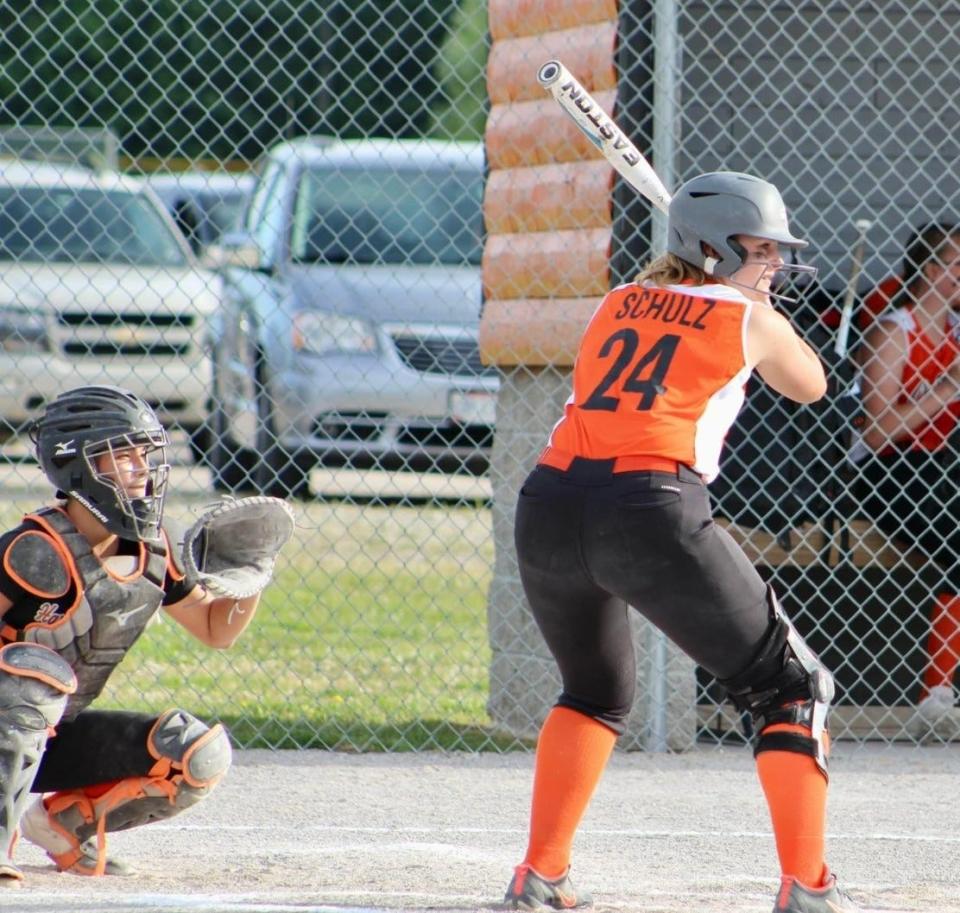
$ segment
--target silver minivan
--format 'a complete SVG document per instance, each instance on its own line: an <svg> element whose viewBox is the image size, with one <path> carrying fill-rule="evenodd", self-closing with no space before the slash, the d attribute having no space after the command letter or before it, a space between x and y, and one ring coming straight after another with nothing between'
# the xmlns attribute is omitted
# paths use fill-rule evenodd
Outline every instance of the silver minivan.
<svg viewBox="0 0 960 913"><path fill-rule="evenodd" d="M224 238L226 296L213 335L214 383L210 421L214 442L210 457L216 486L230 490L251 483L260 490L285 495L305 492L308 469L315 465L479 472L486 470L492 443L497 376L480 363L477 340L481 303L482 206L484 167L482 144L391 140L328 141L308 138L284 143L268 153L245 216L243 231Z"/></svg>

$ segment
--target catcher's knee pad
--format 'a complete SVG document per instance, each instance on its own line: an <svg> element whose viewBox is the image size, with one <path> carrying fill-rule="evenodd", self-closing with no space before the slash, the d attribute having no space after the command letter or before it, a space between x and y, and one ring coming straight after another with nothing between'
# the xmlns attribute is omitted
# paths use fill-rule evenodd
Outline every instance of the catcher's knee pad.
<svg viewBox="0 0 960 913"><path fill-rule="evenodd" d="M768 601L770 608L770 625L758 652L747 668L738 674L720 682L738 708L751 714L757 735L754 753L773 750L794 752L808 755L814 759L822 772L827 776L827 715L836 690L832 676L796 630L780 606L772 589L768 588ZM809 736L784 731L768 732L774 724L791 724L803 726L811 732Z"/></svg>
<svg viewBox="0 0 960 913"><path fill-rule="evenodd" d="M68 696L76 690L77 682L73 670L61 656L46 647L30 643L12 643L0 648L0 858L11 854L14 835L50 732L62 716Z"/></svg>
<svg viewBox="0 0 960 913"><path fill-rule="evenodd" d="M44 848L60 869L83 875L100 875L110 871L112 863L107 859L105 834L172 817L203 799L222 778L230 767L232 752L227 732L219 724L211 728L183 710L169 710L159 717L148 735L147 747L155 762L146 776L126 778L111 784L53 793L32 809L25 820L24 837Z"/></svg>
<svg viewBox="0 0 960 913"><path fill-rule="evenodd" d="M232 751L227 733L219 723L211 728L185 711L177 709L167 711L159 717L148 735L148 749L157 762L151 770L151 775L159 775L181 781L187 789L209 791L225 775L231 764Z"/></svg>

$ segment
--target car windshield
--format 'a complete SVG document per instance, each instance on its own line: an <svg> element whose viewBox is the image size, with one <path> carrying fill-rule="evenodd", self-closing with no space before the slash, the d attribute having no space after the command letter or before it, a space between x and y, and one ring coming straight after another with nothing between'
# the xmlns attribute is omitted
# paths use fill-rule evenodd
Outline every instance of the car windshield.
<svg viewBox="0 0 960 913"><path fill-rule="evenodd" d="M291 240L292 260L299 262L350 263L358 264L479 265L482 252L482 173L461 168L414 169L366 168L353 164L338 168L317 166L305 172L298 191Z"/></svg>
<svg viewBox="0 0 960 913"><path fill-rule="evenodd" d="M69 263L85 262L148 266L185 266L186 259L172 232L149 201L134 193L87 188L51 187L9 187L0 187L0 260Z"/></svg>

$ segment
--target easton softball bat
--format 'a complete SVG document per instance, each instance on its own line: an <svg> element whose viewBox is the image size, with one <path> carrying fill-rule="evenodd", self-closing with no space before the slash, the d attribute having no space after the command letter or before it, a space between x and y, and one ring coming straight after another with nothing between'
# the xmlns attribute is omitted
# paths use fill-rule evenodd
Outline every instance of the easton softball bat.
<svg viewBox="0 0 960 913"><path fill-rule="evenodd" d="M559 60L554 59L543 64L537 73L538 82L547 90L587 137L602 153L606 159L629 184L663 212L667 212L671 195L645 157L617 126L592 97Z"/></svg>

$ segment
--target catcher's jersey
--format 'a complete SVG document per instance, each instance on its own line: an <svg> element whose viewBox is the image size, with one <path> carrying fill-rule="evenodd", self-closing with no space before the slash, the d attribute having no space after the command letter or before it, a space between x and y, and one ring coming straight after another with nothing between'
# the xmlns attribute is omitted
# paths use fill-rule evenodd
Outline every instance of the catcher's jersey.
<svg viewBox="0 0 960 913"><path fill-rule="evenodd" d="M903 404L922 398L940 378L944 376L960 353L960 346L956 337L960 324L951 314L951 331L939 346L935 346L926 334L921 331L909 308L901 308L880 316L879 321L895 324L903 329L908 339L908 353L901 377L902 390L897 402ZM960 401L954 401L926 422L901 437L898 444L912 450L938 451L943 447L960 418ZM885 456L898 448L888 447L880 453Z"/></svg>
<svg viewBox="0 0 960 913"><path fill-rule="evenodd" d="M747 364L745 335L752 302L738 291L724 285L652 287L627 284L610 291L591 318L581 341L573 371L573 390L562 417L551 433L549 446L576 456L598 459L632 456L660 457L686 464L710 481L717 477L722 444L744 401L744 387L751 371Z"/></svg>
<svg viewBox="0 0 960 913"><path fill-rule="evenodd" d="M0 620L0 641L29 641L53 649L69 663L77 678L76 691L69 696L62 719L71 720L99 695L112 672L154 616L164 599L170 604L185 597L192 586L173 563L166 534L156 542L127 543L121 540L121 554L100 560L63 508L51 507L26 516L22 525L1 539L0 589L13 603Z"/></svg>
<svg viewBox="0 0 960 913"><path fill-rule="evenodd" d="M0 592L14 604L0 619L0 642L17 639L16 632L24 629L30 624L54 624L65 615L69 607L75 603L78 595L78 584L71 573L67 590L59 597L55 599L33 592L18 581L18 575L11 573L8 567L7 553L12 544L25 533L49 536L47 531L39 529L35 522L25 518L24 523L0 536ZM195 584L195 580L186 581L180 568L167 566L163 585L164 593L162 604L172 605L186 597ZM167 542L177 542L182 533L179 524L165 519L163 527ZM141 544L120 540L120 554L141 556L143 549ZM171 561L176 557L171 553Z"/></svg>

